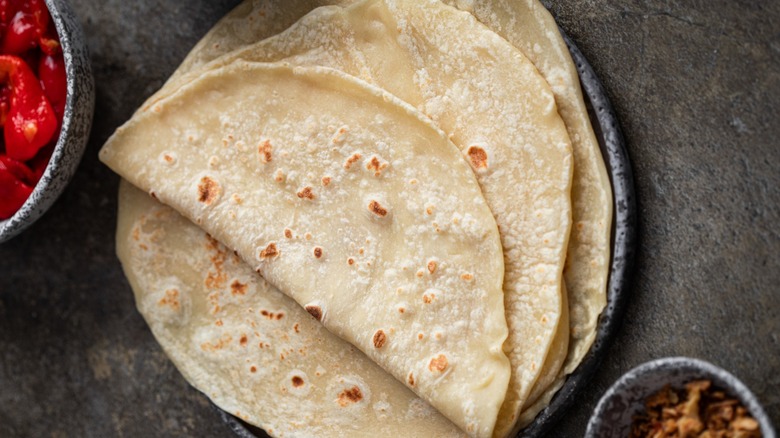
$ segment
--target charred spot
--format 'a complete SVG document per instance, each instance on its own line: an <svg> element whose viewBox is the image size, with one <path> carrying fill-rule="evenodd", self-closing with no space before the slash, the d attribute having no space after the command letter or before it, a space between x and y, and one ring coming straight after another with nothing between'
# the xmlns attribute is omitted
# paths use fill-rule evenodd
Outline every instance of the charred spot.
<svg viewBox="0 0 780 438"><path fill-rule="evenodd" d="M472 274L468 273L465 273L461 275L461 279L468 282L474 279L474 277Z"/></svg>
<svg viewBox="0 0 780 438"><path fill-rule="evenodd" d="M164 154L163 157L164 160L169 164L171 164L175 161L174 157L168 154Z"/></svg>
<svg viewBox="0 0 780 438"><path fill-rule="evenodd" d="M434 274L436 272L437 268L437 262L433 260L430 260L427 264L427 268L430 274Z"/></svg>
<svg viewBox="0 0 780 438"><path fill-rule="evenodd" d="M299 324L297 323L295 324L294 324L293 328L295 332L296 333L300 333Z"/></svg>
<svg viewBox="0 0 780 438"><path fill-rule="evenodd" d="M354 258L350 257L347 260L348 265L350 265L350 266L355 264L355 262Z"/></svg>
<svg viewBox="0 0 780 438"><path fill-rule="evenodd" d="M307 186L308 187L305 187L297 193L297 197L301 199L307 199L311 200L315 199L315 196L313 192L312 188Z"/></svg>
<svg viewBox="0 0 780 438"><path fill-rule="evenodd" d="M415 385L415 380L414 375L411 371L408 375L407 380L409 386L414 387Z"/></svg>
<svg viewBox="0 0 780 438"><path fill-rule="evenodd" d="M218 183L213 179L207 176L202 177L198 186L198 201L207 205L211 205L220 195L221 189Z"/></svg>
<svg viewBox="0 0 780 438"><path fill-rule="evenodd" d="M331 182L332 181L331 177L326 176L321 178L321 182L322 186L328 186Z"/></svg>
<svg viewBox="0 0 780 438"><path fill-rule="evenodd" d="M294 387L299 387L303 385L304 384L304 380L302 377L295 375L297 376L293 376L291 380Z"/></svg>
<svg viewBox="0 0 780 438"><path fill-rule="evenodd" d="M239 342L241 346L246 346L248 341L248 339L246 335L244 334L243 333L239 341Z"/></svg>
<svg viewBox="0 0 780 438"><path fill-rule="evenodd" d="M151 197L156 200L158 200L156 193L154 191L150 191L149 193L150 197Z"/></svg>
<svg viewBox="0 0 780 438"><path fill-rule="evenodd" d="M448 361L445 355L441 354L436 357L432 358L429 363L428 367L431 372L444 372L448 366Z"/></svg>
<svg viewBox="0 0 780 438"><path fill-rule="evenodd" d="M278 257L280 253L275 243L276 242L271 242L260 253L260 259L264 260L265 259L274 257Z"/></svg>
<svg viewBox="0 0 780 438"><path fill-rule="evenodd" d="M467 154L472 165L476 169L486 169L488 166L488 156L485 150L478 146L472 146L467 150Z"/></svg>
<svg viewBox="0 0 780 438"><path fill-rule="evenodd" d="M315 305L309 305L305 307L306 311L312 316L319 321L321 321L323 315L322 311L320 307Z"/></svg>
<svg viewBox="0 0 780 438"><path fill-rule="evenodd" d="M423 302L426 304L430 304L435 298L435 294L431 293L430 295L428 294L423 295Z"/></svg>
<svg viewBox="0 0 780 438"><path fill-rule="evenodd" d="M345 161L343 167L348 170L352 167L353 164L362 158L362 155L358 153L355 153Z"/></svg>
<svg viewBox="0 0 780 438"><path fill-rule="evenodd" d="M165 296L157 303L161 306L168 306L177 311L180 308L179 293L178 289L169 289L165 291Z"/></svg>
<svg viewBox="0 0 780 438"><path fill-rule="evenodd" d="M285 228L284 233L285 238L291 239L293 237L292 230L288 229L290 228Z"/></svg>
<svg viewBox="0 0 780 438"><path fill-rule="evenodd" d="M388 163L382 163L376 156L372 156L372 157L366 165L366 169L374 172L374 176L378 177L384 169L388 167Z"/></svg>
<svg viewBox="0 0 780 438"><path fill-rule="evenodd" d="M375 215L379 217L383 217L387 216L388 212L388 210L381 205L378 201L374 200L373 200L369 203L368 208L368 210Z"/></svg>
<svg viewBox="0 0 780 438"><path fill-rule="evenodd" d="M318 259L322 258L323 254L323 250L322 247L317 246L313 248L313 253L314 257Z"/></svg>
<svg viewBox="0 0 780 438"><path fill-rule="evenodd" d="M378 349L382 348L385 344L387 340L387 337L384 331L380 329L381 330L377 330L373 336L373 343L374 347Z"/></svg>
<svg viewBox="0 0 780 438"><path fill-rule="evenodd" d="M248 287L247 284L244 284L237 280L235 280L230 284L231 294L234 295L245 295Z"/></svg>
<svg viewBox="0 0 780 438"><path fill-rule="evenodd" d="M258 151L260 155L260 158L263 163L268 163L272 161L272 146L270 140L264 140L258 147Z"/></svg>
<svg viewBox="0 0 780 438"><path fill-rule="evenodd" d="M363 396L361 391L358 386L353 386L352 388L346 389L339 393L338 398L338 402L340 406L345 407L351 404L357 403L362 400Z"/></svg>
<svg viewBox="0 0 780 438"><path fill-rule="evenodd" d="M256 373L257 371L257 367L255 366L251 366L250 368L250 372L252 373Z"/></svg>
<svg viewBox="0 0 780 438"><path fill-rule="evenodd" d="M284 317L284 313L282 312L280 312L276 314L275 317L276 320L280 320Z"/></svg>

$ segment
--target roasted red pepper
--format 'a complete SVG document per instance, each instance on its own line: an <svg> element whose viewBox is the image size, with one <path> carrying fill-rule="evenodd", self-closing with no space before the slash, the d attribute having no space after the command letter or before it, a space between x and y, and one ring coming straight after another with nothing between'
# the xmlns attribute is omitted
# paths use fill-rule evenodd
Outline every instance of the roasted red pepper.
<svg viewBox="0 0 780 438"><path fill-rule="evenodd" d="M23 182L13 173L0 164L0 220L9 218L21 207L32 192L33 188Z"/></svg>
<svg viewBox="0 0 780 438"><path fill-rule="evenodd" d="M64 109L67 92L64 61L54 25L43 0L0 0L0 97L0 126L4 130L0 147L0 220L9 218L22 206L43 174L54 150Z"/></svg>
<svg viewBox="0 0 780 438"><path fill-rule="evenodd" d="M51 105L46 98L38 80L23 60L15 56L5 55L0 55L0 83L4 83L11 87L11 100L4 128L4 138L7 155L18 160L25 161L35 156L39 149L48 143L56 132L58 123L57 118Z"/></svg>
<svg viewBox="0 0 780 438"><path fill-rule="evenodd" d="M40 59L38 67L38 74L43 91L56 113L61 120L64 110L67 92L66 72L62 52L54 55L43 54Z"/></svg>

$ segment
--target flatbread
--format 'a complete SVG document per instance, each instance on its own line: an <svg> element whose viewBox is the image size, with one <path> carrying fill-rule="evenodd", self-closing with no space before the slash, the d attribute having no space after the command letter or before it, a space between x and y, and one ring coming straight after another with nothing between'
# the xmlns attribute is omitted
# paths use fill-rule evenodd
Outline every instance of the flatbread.
<svg viewBox="0 0 780 438"><path fill-rule="evenodd" d="M229 250L171 208L161 204L123 180L120 186L117 237L117 252L135 295L137 307L166 353L189 382L210 397L217 405L247 422L260 426L274 436L340 437L370 431L374 436L435 437L463 437L463 432L351 345L333 335L295 302L271 286Z"/></svg>
<svg viewBox="0 0 780 438"><path fill-rule="evenodd" d="M242 59L256 61L283 61L296 65L322 65L341 70L376 84L426 113L445 131L470 161L500 228L505 255L505 302L510 333L505 349L513 365L513 374L507 399L499 417L498 436L504 435L512 429L522 406L541 372L549 348L556 335L561 313L560 279L569 234L570 214L571 151L567 132L557 112L551 91L532 64L513 47L476 21L472 16L434 1L389 0L359 2L347 8L333 6L316 9L284 32L267 40L241 48L202 68L215 68ZM185 83L201 73L180 76L179 82ZM161 91L160 97L176 87L172 85Z"/></svg>
<svg viewBox="0 0 780 438"><path fill-rule="evenodd" d="M467 432L476 436L490 436L509 380L509 364L501 349L507 334L501 287L503 263L497 227L473 174L452 143L410 107L385 92L333 70L235 62L231 66L209 72L134 117L116 131L100 152L100 159L127 180L177 210L232 249L266 279L321 320L330 331L353 344Z"/></svg>
<svg viewBox="0 0 780 438"><path fill-rule="evenodd" d="M564 277L569 293L571 336L568 355L561 374L542 399L533 407L534 415L526 415L521 424L528 424L539 411L546 406L562 384L566 376L575 370L589 350L596 336L599 316L606 305L606 293L611 253L610 245L613 210L611 186L597 140L591 126L579 83L579 75L556 23L549 11L537 0L443 0L474 14L478 19L525 53L551 85L559 111L566 125L572 141L574 156L574 175L572 188L573 226L564 273Z"/></svg>

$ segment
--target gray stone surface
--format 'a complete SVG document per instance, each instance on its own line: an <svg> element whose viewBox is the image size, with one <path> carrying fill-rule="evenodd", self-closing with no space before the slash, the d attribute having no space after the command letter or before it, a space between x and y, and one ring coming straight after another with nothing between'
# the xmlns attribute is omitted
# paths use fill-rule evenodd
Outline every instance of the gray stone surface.
<svg viewBox="0 0 780 438"><path fill-rule="evenodd" d="M640 243L633 293L621 331L596 376L551 436L582 437L589 414L607 387L632 366L657 357L685 355L707 359L731 371L755 392L776 424L780 423L780 244L777 225L780 220L780 36L780 2L773 0L587 0L546 2L601 77L621 121L634 167L640 212ZM231 436L205 398L186 384L162 353L134 307L131 293L113 251L117 177L97 161L97 151L109 135L150 94L160 86L200 36L236 1L119 1L73 0L89 41L97 87L96 113L91 140L75 179L52 209L25 233L0 246L0 436L128 436Z"/></svg>

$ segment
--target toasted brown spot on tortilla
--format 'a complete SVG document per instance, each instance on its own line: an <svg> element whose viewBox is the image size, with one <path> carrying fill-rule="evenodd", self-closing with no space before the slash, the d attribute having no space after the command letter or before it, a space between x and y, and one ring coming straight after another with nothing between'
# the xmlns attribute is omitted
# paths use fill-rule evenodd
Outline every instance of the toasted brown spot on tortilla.
<svg viewBox="0 0 780 438"><path fill-rule="evenodd" d="M322 177L321 182L323 186L328 186L331 182L332 181L331 177L325 176L326 177Z"/></svg>
<svg viewBox="0 0 780 438"><path fill-rule="evenodd" d="M220 327L224 325L223 321L220 319L215 322L216 327L217 326L221 326Z"/></svg>
<svg viewBox="0 0 780 438"><path fill-rule="evenodd" d="M297 197L303 199L307 199L311 200L315 199L315 196L312 190L312 188L307 186L308 187L305 187L297 193Z"/></svg>
<svg viewBox="0 0 780 438"><path fill-rule="evenodd" d="M376 156L372 156L367 165L366 164L366 169L370 171L374 171L374 176L378 177L384 169L388 167L388 163L382 163Z"/></svg>
<svg viewBox="0 0 780 438"><path fill-rule="evenodd" d="M218 183L213 179L207 176L202 177L198 186L198 201L207 205L211 205L220 195L221 189Z"/></svg>
<svg viewBox="0 0 780 438"><path fill-rule="evenodd" d="M384 331L380 329L376 331L373 337L373 344L375 348L380 349L385 344L387 340L387 336Z"/></svg>
<svg viewBox="0 0 780 438"><path fill-rule="evenodd" d="M299 324L297 323L295 324L294 324L293 328L296 333L300 333Z"/></svg>
<svg viewBox="0 0 780 438"><path fill-rule="evenodd" d="M483 149L477 146L471 146L467 151L468 156L470 161L472 165L475 169L484 169L488 167L488 159L487 152Z"/></svg>
<svg viewBox="0 0 780 438"><path fill-rule="evenodd" d="M346 389L339 393L338 398L338 402L340 406L345 407L351 404L361 401L363 397L360 388L357 386L353 386L352 388Z"/></svg>
<svg viewBox="0 0 780 438"><path fill-rule="evenodd" d="M270 140L264 140L258 147L258 151L260 155L260 158L263 163L268 163L272 161L272 146Z"/></svg>
<svg viewBox="0 0 780 438"><path fill-rule="evenodd" d="M380 217L384 217L388 214L388 210L383 207L378 201L374 200L372 200L369 204L368 206L368 210L372 213Z"/></svg>
<svg viewBox="0 0 780 438"><path fill-rule="evenodd" d="M411 371L408 375L407 381L409 385L409 386L414 387L415 385L415 380L414 375Z"/></svg>
<svg viewBox="0 0 780 438"><path fill-rule="evenodd" d="M358 153L355 153L345 161L343 167L348 170L352 167L353 164L362 158L362 155Z"/></svg>
<svg viewBox="0 0 780 438"><path fill-rule="evenodd" d="M461 279L465 281L469 281L473 280L474 276L472 274L468 273L465 273L461 275Z"/></svg>
<svg viewBox="0 0 780 438"><path fill-rule="evenodd" d="M293 237L292 232L293 231L288 228L285 228L284 232L284 236L289 239Z"/></svg>
<svg viewBox="0 0 780 438"><path fill-rule="evenodd" d="M437 262L434 260L430 260L427 265L428 270L430 274L434 274L436 272L437 268Z"/></svg>
<svg viewBox="0 0 780 438"><path fill-rule="evenodd" d="M241 346L246 346L248 339L246 335L244 334L243 333L239 341L239 342Z"/></svg>
<svg viewBox="0 0 780 438"><path fill-rule="evenodd" d="M150 191L149 193L150 197L151 197L156 200L158 199L156 193L154 191Z"/></svg>
<svg viewBox="0 0 780 438"><path fill-rule="evenodd" d="M257 371L257 367L255 366L251 366L250 368L250 372L252 373L256 373Z"/></svg>
<svg viewBox="0 0 780 438"><path fill-rule="evenodd" d="M294 387L299 387L303 385L304 383L304 381L302 377L295 375L297 376L293 376L291 380Z"/></svg>
<svg viewBox="0 0 780 438"><path fill-rule="evenodd" d="M354 258L350 257L347 259L347 263L350 265L354 265L355 263L355 262Z"/></svg>
<svg viewBox="0 0 780 438"><path fill-rule="evenodd" d="M268 258L277 257L279 256L280 252L277 247L275 243L276 242L271 242L260 253L260 258L263 260Z"/></svg>
<svg viewBox="0 0 780 438"><path fill-rule="evenodd" d="M163 157L164 160L169 164L171 164L175 161L174 157L168 154L164 154Z"/></svg>
<svg viewBox="0 0 780 438"><path fill-rule="evenodd" d="M205 351L213 351L221 349L232 341L232 337L228 335L224 335L215 343L210 343L208 342L201 344L201 348Z"/></svg>
<svg viewBox="0 0 780 438"><path fill-rule="evenodd" d="M418 340L423 340L424 338L424 334L419 332L417 336Z"/></svg>
<svg viewBox="0 0 780 438"><path fill-rule="evenodd" d="M239 280L235 280L230 284L231 294L234 295L245 295L246 291L248 287L247 284L242 284Z"/></svg>
<svg viewBox="0 0 780 438"><path fill-rule="evenodd" d="M306 234L305 232L304 238L307 240L311 240L312 238L312 234L308 232Z"/></svg>
<svg viewBox="0 0 780 438"><path fill-rule="evenodd" d="M314 257L318 259L322 258L323 254L323 251L322 247L316 246L315 248L314 246L313 253Z"/></svg>
<svg viewBox="0 0 780 438"><path fill-rule="evenodd" d="M284 172L280 169L278 169L275 173L274 177L275 181L280 183L285 181L285 177Z"/></svg>
<svg viewBox="0 0 780 438"><path fill-rule="evenodd" d="M423 302L426 304L430 304L435 298L435 294L431 293L430 295L428 294L423 295Z"/></svg>
<svg viewBox="0 0 780 438"><path fill-rule="evenodd" d="M323 320L322 319L322 311L320 307L315 305L309 305L305 307L305 308L309 314L310 314L316 319L319 321Z"/></svg>
<svg viewBox="0 0 780 438"><path fill-rule="evenodd" d="M179 293L178 289L169 289L165 291L165 295L158 303L158 305L163 306L168 306L177 311L180 308Z"/></svg>
<svg viewBox="0 0 780 438"><path fill-rule="evenodd" d="M445 355L441 354L436 357L431 359L428 367L431 372L441 372L445 371L448 366L448 361Z"/></svg>
<svg viewBox="0 0 780 438"><path fill-rule="evenodd" d="M428 215L432 215L434 211L434 207L432 206L428 206L426 209L426 214Z"/></svg>
<svg viewBox="0 0 780 438"><path fill-rule="evenodd" d="M277 313L275 317L277 319L275 320L280 320L284 317L284 313L282 312L278 312L280 313Z"/></svg>
<svg viewBox="0 0 780 438"><path fill-rule="evenodd" d="M402 314L405 313L405 308L403 307L399 307L398 310L398 312Z"/></svg>

